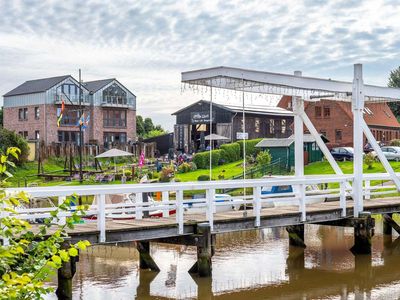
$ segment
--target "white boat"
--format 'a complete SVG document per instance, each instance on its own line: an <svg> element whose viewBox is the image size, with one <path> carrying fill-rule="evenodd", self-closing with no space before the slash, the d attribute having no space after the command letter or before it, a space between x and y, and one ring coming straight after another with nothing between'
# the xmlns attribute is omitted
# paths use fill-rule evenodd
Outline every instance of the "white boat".
<svg viewBox="0 0 400 300"><path fill-rule="evenodd" d="M295 206L299 206L299 200L295 198L295 195L299 194L299 186L284 185L286 186L266 186L262 188L261 193L263 199L267 196L272 196L275 194L280 195L278 196L269 198L268 202L264 202L262 206L263 208L270 207ZM311 204L320 203L325 201L325 197L313 197L313 198L306 198L306 204ZM313 191L320 191L319 187L316 185L306 185L306 192ZM316 196L319 194L315 192L315 195Z"/></svg>
<svg viewBox="0 0 400 300"><path fill-rule="evenodd" d="M236 210L239 210L242 203L242 202L243 201L234 199L233 197L228 194L215 194L214 201L216 205L214 205L214 213L224 212ZM197 203L193 202L195 203L186 203L184 206L185 213L192 214L204 214L206 211L206 203Z"/></svg>

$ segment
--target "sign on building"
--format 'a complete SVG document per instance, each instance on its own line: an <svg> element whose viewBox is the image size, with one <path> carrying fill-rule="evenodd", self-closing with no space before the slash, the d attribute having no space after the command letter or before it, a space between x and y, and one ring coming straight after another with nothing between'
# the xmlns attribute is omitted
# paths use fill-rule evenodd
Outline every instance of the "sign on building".
<svg viewBox="0 0 400 300"><path fill-rule="evenodd" d="M191 123L194 124L202 124L209 123L210 121L210 112L192 112L191 115ZM213 113L212 120L213 123L215 121L215 117Z"/></svg>
<svg viewBox="0 0 400 300"><path fill-rule="evenodd" d="M236 139L239 140L243 140L243 139L247 140L248 138L248 134L246 131L245 133L241 132L236 132Z"/></svg>

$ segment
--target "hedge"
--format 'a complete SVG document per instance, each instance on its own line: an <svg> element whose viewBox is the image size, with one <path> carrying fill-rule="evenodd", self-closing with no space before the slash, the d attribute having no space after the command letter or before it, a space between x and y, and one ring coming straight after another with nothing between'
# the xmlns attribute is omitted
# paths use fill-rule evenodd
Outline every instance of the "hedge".
<svg viewBox="0 0 400 300"><path fill-rule="evenodd" d="M236 143L222 144L220 147L221 151L222 149L221 157L226 163L235 161L240 160L240 146L239 144L235 142Z"/></svg>
<svg viewBox="0 0 400 300"><path fill-rule="evenodd" d="M6 153L7 148L12 147L16 147L20 149L21 151L18 161L17 159L11 159L15 164L20 165L24 164L27 161L29 153L29 147L27 142L25 138L24 138L18 134L12 131L3 128L1 129L0 130L0 152L5 153Z"/></svg>
<svg viewBox="0 0 400 300"><path fill-rule="evenodd" d="M209 150L204 152L198 153L197 152L193 158L193 161L199 169L207 169L209 168L210 158L210 154ZM212 159L212 166L217 166L219 163L222 156L222 150L213 150L211 151Z"/></svg>
<svg viewBox="0 0 400 300"><path fill-rule="evenodd" d="M246 155L256 155L261 150L260 148L256 148L255 145L259 143L262 139L263 138L259 138L259 139L246 140L244 141L246 145ZM243 155L243 140L241 140L239 141L236 142L240 145L240 156L242 159Z"/></svg>

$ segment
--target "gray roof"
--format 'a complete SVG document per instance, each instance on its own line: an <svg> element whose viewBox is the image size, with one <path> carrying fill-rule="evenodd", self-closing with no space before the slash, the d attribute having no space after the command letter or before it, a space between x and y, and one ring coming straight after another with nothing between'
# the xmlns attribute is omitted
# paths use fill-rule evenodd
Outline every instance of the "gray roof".
<svg viewBox="0 0 400 300"><path fill-rule="evenodd" d="M115 80L115 78L110 78L112 79L107 79L99 80L84 82L83 84L85 88L94 93L103 87Z"/></svg>
<svg viewBox="0 0 400 300"><path fill-rule="evenodd" d="M51 88L60 82L71 76L72 75L63 75L65 76L60 76L40 79L27 81L10 91L4 95L3 94L4 97L11 96L27 94L44 92Z"/></svg>
<svg viewBox="0 0 400 300"><path fill-rule="evenodd" d="M267 115L286 116L293 116L293 112L279 107L274 106L258 105L251 105L245 104L244 111L249 114L263 114ZM227 104L213 102L212 105L232 112L233 113L242 112L242 106ZM196 102L177 111L172 114L173 115L179 114L181 112L201 102L205 103L209 106L210 101L206 100L200 100Z"/></svg>
<svg viewBox="0 0 400 300"><path fill-rule="evenodd" d="M254 147L263 147L261 148L268 147L289 147L294 141L293 139L285 138L266 138L262 140Z"/></svg>
<svg viewBox="0 0 400 300"><path fill-rule="evenodd" d="M286 138L265 138L258 143L255 147L259 147L263 148L268 147L287 147L291 145L295 141L295 137L296 136L292 135L290 137ZM311 143L316 142L316 139L310 134L304 134L303 137L304 143ZM320 135L322 139L325 143L330 141L325 137L326 136Z"/></svg>

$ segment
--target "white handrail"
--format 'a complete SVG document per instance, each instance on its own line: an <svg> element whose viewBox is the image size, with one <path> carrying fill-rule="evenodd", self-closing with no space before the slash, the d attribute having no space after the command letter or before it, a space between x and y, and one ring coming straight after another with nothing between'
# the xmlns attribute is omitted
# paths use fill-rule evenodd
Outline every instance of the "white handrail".
<svg viewBox="0 0 400 300"><path fill-rule="evenodd" d="M157 183L142 185L136 184L82 186L74 187L75 195L94 195L97 199L96 204L91 206L86 215L97 217L97 227L99 231L99 242L106 242L106 219L119 214L130 215L136 219L142 219L144 211L168 218L171 210L176 209L175 221L178 226L178 234L184 234L184 215L190 214L192 207L205 214L212 231L214 231L214 217L217 212L227 207L252 206L255 227L260 227L263 206L276 205L277 201L283 205L297 205L302 222L306 222L308 203L319 199L338 199L342 217L346 217L346 197L352 196L352 189L346 187L353 179L352 175L329 175L325 176L307 176L299 178L292 176L286 176L274 178L254 179L241 181L240 185L233 180L226 181L171 183ZM71 194L71 187L37 187L33 188L7 189L7 195L24 190L32 197L55 197L60 204ZM50 212L57 208L51 207L43 208L16 208L17 214L9 214L22 219L32 220L51 217ZM396 192L393 185L381 186L372 186L366 182L363 192L365 200L372 196L390 194ZM216 197L217 189L232 188L244 188L242 187L252 188L254 193L243 196L236 196ZM136 202L105 204L106 195L121 194L136 194ZM288 193L262 194L262 188L266 186L288 186L298 187L292 192ZM338 184L339 188L333 188L315 191L306 191L306 185L325 184L326 183ZM142 202L142 193L151 193L161 191L162 201ZM200 190L204 192L206 197L194 199L184 199L184 191ZM364 181L369 182L376 180L390 180L390 176L386 174L365 174ZM73 206L70 211L59 213L59 219L60 225L72 214ZM170 194L176 194L176 200L170 198Z"/></svg>

